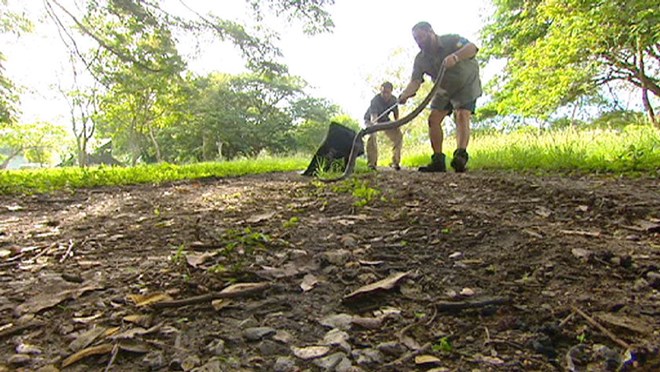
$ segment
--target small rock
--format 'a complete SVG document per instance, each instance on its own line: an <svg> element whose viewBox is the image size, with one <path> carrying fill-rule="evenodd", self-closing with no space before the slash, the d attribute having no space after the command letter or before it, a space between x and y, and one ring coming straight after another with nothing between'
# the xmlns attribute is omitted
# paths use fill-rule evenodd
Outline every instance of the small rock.
<svg viewBox="0 0 660 372"><path fill-rule="evenodd" d="M222 355L224 353L225 345L225 341L222 339L218 339L213 341L207 346L207 350L211 352L213 355L218 356Z"/></svg>
<svg viewBox="0 0 660 372"><path fill-rule="evenodd" d="M216 358L212 358L212 359L203 365L199 367L193 369L191 372L222 372L226 370L220 360Z"/></svg>
<svg viewBox="0 0 660 372"><path fill-rule="evenodd" d="M148 353L142 360L142 363L151 369L156 370L160 369L166 365L165 359L163 353L158 351Z"/></svg>
<svg viewBox="0 0 660 372"><path fill-rule="evenodd" d="M329 263L336 266L343 266L349 259L351 254L350 251L343 249L338 250L326 252L323 254L323 258Z"/></svg>
<svg viewBox="0 0 660 372"><path fill-rule="evenodd" d="M274 341L268 340L264 340L259 344L258 348L262 356L271 356L285 354L288 352L288 349L283 345Z"/></svg>
<svg viewBox="0 0 660 372"><path fill-rule="evenodd" d="M280 330L279 329L273 337L274 340L285 344L288 344L292 342L294 338L293 337L288 331Z"/></svg>
<svg viewBox="0 0 660 372"><path fill-rule="evenodd" d="M335 368L335 372L357 372L361 370L356 367L353 367L352 363L351 362L348 358L343 358L340 362Z"/></svg>
<svg viewBox="0 0 660 372"><path fill-rule="evenodd" d="M8 363L15 366L24 365L30 362L31 358L29 355L23 354L14 354L8 359Z"/></svg>
<svg viewBox="0 0 660 372"><path fill-rule="evenodd" d="M300 348L296 347L292 347L291 349L294 355L299 358L305 360L313 359L321 357L327 354L331 350L330 347L324 346L310 346L308 347L304 347Z"/></svg>
<svg viewBox="0 0 660 372"><path fill-rule="evenodd" d="M243 331L243 336L249 341L257 341L263 338L276 333L275 329L268 327L256 327L252 328L249 328Z"/></svg>
<svg viewBox="0 0 660 372"><path fill-rule="evenodd" d="M349 352L351 351L351 347L348 341L349 337L348 333L345 332L338 329L333 329L327 333L324 337L323 341L323 345L332 346L339 346L346 351Z"/></svg>
<svg viewBox="0 0 660 372"><path fill-rule="evenodd" d="M649 285L649 284L645 279L641 278L637 280L636 280L633 286L633 290L636 291L642 291L646 289Z"/></svg>
<svg viewBox="0 0 660 372"><path fill-rule="evenodd" d="M646 276L651 286L657 289L660 287L660 273L656 272L648 272Z"/></svg>
<svg viewBox="0 0 660 372"><path fill-rule="evenodd" d="M473 289L469 288L463 288L460 293L460 295L467 297L469 297L474 296L475 292Z"/></svg>
<svg viewBox="0 0 660 372"><path fill-rule="evenodd" d="M406 352L406 347L401 344L397 342L393 341L389 341L391 342L384 342L377 345L377 349L384 353L385 354L393 356L399 356Z"/></svg>
<svg viewBox="0 0 660 372"><path fill-rule="evenodd" d="M20 343L16 348L16 352L19 354L33 354L37 355L42 353L42 351L38 348L36 346L24 343Z"/></svg>
<svg viewBox="0 0 660 372"><path fill-rule="evenodd" d="M381 364L384 360L384 356L379 350L375 349L362 349L353 351L352 355L353 357L359 365L372 364Z"/></svg>
<svg viewBox="0 0 660 372"><path fill-rule="evenodd" d="M320 320L321 325L331 328L337 328L345 331L350 329L352 324L353 316L346 314L335 314L327 317Z"/></svg>
<svg viewBox="0 0 660 372"><path fill-rule="evenodd" d="M190 371L194 369L196 367L201 364L201 362L200 358L195 355L190 355L185 358L181 364L181 368L185 371Z"/></svg>
<svg viewBox="0 0 660 372"><path fill-rule="evenodd" d="M341 363L343 359L346 359L346 355L342 352L338 352L328 356L314 361L314 364L321 368L325 370L332 370Z"/></svg>
<svg viewBox="0 0 660 372"><path fill-rule="evenodd" d="M455 252L449 255L450 260L451 259L455 259L459 258L463 255L462 252Z"/></svg>
<svg viewBox="0 0 660 372"><path fill-rule="evenodd" d="M288 357L278 357L274 365L273 366L273 371L276 372L292 372L297 370L295 362L292 358Z"/></svg>

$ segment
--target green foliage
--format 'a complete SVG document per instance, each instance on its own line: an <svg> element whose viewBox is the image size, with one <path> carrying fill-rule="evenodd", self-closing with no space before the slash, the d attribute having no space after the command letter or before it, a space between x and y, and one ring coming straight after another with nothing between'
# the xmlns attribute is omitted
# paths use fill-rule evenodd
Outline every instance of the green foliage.
<svg viewBox="0 0 660 372"><path fill-rule="evenodd" d="M453 351L453 347L448 337L442 337L437 342L433 344L432 349L435 352L451 352Z"/></svg>
<svg viewBox="0 0 660 372"><path fill-rule="evenodd" d="M0 129L14 123L17 115L17 106L19 99L17 86L8 78L4 74L5 70L3 64L5 57L0 50ZM0 0L0 34L12 33L18 35L32 30L32 23L24 16L16 13L9 10L7 0Z"/></svg>
<svg viewBox="0 0 660 372"><path fill-rule="evenodd" d="M237 160L228 162L212 163L201 163L181 166L165 163L154 165L142 165L130 168L101 166L97 167L81 168L72 167L32 170L13 170L0 172L0 194L33 193L40 193L64 189L74 189L105 186L140 184L146 183L155 184L179 180L215 177L225 177L272 172L293 171L302 169L308 164L308 158L290 157L288 158L263 158L259 160Z"/></svg>
<svg viewBox="0 0 660 372"><path fill-rule="evenodd" d="M597 96L599 87L609 82L622 81L647 90L657 97L660 95L658 46L660 42L660 25L657 13L657 0L622 1L618 0L540 0L526 1L494 0L495 12L481 32L485 47L480 54L488 59L504 58L508 61L506 67L487 89L494 98L488 109L501 115L514 114L530 117L547 117L558 108L581 97Z"/></svg>
<svg viewBox="0 0 660 372"><path fill-rule="evenodd" d="M472 137L469 150L470 160L468 165L470 169L486 169L531 170L601 172L656 172L660 167L660 133L647 124L642 126L636 125L629 125L622 129L581 129L572 127L554 130L546 130L530 127L524 127L509 133L504 132L490 133ZM403 164L411 166L418 166L429 162L428 145L414 149L408 149L408 155L404 159ZM448 138L444 146L450 149L454 146L453 139Z"/></svg>
<svg viewBox="0 0 660 372"><path fill-rule="evenodd" d="M4 169L13 157L23 154L31 161L43 164L47 163L51 158L52 153L58 149L64 141L65 133L61 127L45 122L39 122L27 124L17 125L0 129L0 149L5 149L7 155L0 155L0 169Z"/></svg>
<svg viewBox="0 0 660 372"><path fill-rule="evenodd" d="M331 186L331 187L334 192L351 193L351 195L357 199L353 205L357 207L364 207L376 199L381 193L381 191L370 186L370 182L368 180L364 180L357 177L353 177Z"/></svg>

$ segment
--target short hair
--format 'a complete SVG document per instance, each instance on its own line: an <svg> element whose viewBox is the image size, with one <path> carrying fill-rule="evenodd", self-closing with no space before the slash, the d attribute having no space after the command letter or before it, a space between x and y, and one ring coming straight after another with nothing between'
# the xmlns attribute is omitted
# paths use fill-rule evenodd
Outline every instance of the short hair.
<svg viewBox="0 0 660 372"><path fill-rule="evenodd" d="M391 82L387 81L385 82L381 85L381 88L388 88L393 90L393 84Z"/></svg>
<svg viewBox="0 0 660 372"><path fill-rule="evenodd" d="M424 21L420 22L419 22L413 26L412 30L413 32L418 30L431 31L433 30L431 25L427 22Z"/></svg>

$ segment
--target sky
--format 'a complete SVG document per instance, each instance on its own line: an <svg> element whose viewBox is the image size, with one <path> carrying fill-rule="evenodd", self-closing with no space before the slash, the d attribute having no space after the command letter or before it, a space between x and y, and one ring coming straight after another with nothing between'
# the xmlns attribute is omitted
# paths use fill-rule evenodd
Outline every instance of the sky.
<svg viewBox="0 0 660 372"><path fill-rule="evenodd" d="M412 70L412 62L417 49L411 34L411 26L420 21L430 22L438 34L457 33L480 45L478 34L488 13L490 0L434 1L407 0L403 1L381 0L338 0L328 8L336 26L332 33L310 36L304 35L299 24L276 21L271 24L281 35L280 47L284 55L281 61L289 66L290 74L303 77L310 85L309 93L316 97L328 99L342 108L348 114L359 121L382 80L392 80L391 71L400 71L407 78ZM54 26L50 23L37 26L35 32L19 37L2 37L0 47L6 55L5 69L8 76L25 90L21 98L22 122L44 120L69 126L68 107L57 89L58 84L67 89L71 86L71 69L68 65L67 54ZM239 52L226 43L215 43L202 46L202 51L189 61L189 68L200 75L214 71L232 73L244 71ZM185 0L186 4L202 14L211 11L223 18L250 22L251 17L243 0ZM29 12L43 13L41 1L10 0L10 5L20 4ZM168 0L170 8L178 12L188 12L175 0ZM196 44L183 42L183 53L192 55L193 49L184 47ZM483 81L494 73L488 66L482 72ZM395 94L404 87L395 87Z"/></svg>

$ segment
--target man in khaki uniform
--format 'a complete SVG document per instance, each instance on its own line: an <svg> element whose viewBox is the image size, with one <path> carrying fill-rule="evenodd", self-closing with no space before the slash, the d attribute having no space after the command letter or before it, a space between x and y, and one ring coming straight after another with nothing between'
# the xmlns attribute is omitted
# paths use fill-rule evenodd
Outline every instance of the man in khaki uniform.
<svg viewBox="0 0 660 372"><path fill-rule="evenodd" d="M431 112L428 119L429 135L433 152L431 165L418 168L423 172L446 172L445 157L442 151L443 137L442 123L445 117L455 111L457 146L451 164L456 172L465 172L468 159L467 147L469 142L471 115L475 112L476 104L476 99L482 95L478 63L475 58L478 48L468 40L458 35L437 35L433 30L430 24L426 22L420 22L412 28L413 37L421 50L415 58L411 80L399 97L399 102L404 103L417 92L423 81L423 76L428 75L435 81L443 65L445 72L440 88L431 102Z"/></svg>
<svg viewBox="0 0 660 372"><path fill-rule="evenodd" d="M371 100L369 108L364 116L365 124L368 127L378 122L386 122L390 121L390 114L393 114L395 120L399 120L399 113L397 105L397 98L392 95L393 85L389 82L384 82L381 86L381 91ZM384 131L388 138L392 141L393 146L392 163L389 165L396 170L400 170L400 161L403 137L400 128L396 128ZM375 170L377 165L378 158L377 139L376 133L372 133L367 142L367 151L368 165L370 169Z"/></svg>

